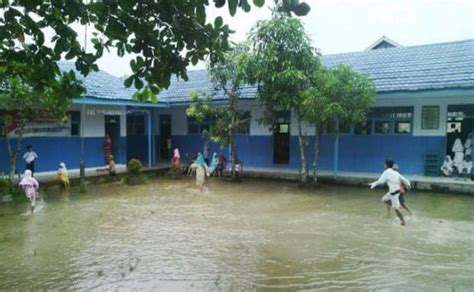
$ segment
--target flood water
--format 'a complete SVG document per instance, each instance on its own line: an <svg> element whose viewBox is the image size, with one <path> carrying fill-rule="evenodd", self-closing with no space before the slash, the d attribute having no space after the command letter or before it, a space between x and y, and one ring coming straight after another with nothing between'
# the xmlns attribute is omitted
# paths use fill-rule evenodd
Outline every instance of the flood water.
<svg viewBox="0 0 474 292"><path fill-rule="evenodd" d="M474 289L474 197L444 194L412 192L407 195L407 203L414 212L414 218L408 218L406 227L400 226L394 214L389 218L384 218L384 208L379 201L386 189L371 190L360 188L325 186L315 190L301 190L291 183L247 180L240 184L211 181L206 192L201 194L192 180L175 180L155 179L144 185L133 187L117 184L91 186L87 195L48 192L45 207L31 216L21 216L28 204L0 204L0 289L127 290L134 288L148 290L272 290L278 288L289 290L347 290L461 291Z"/></svg>

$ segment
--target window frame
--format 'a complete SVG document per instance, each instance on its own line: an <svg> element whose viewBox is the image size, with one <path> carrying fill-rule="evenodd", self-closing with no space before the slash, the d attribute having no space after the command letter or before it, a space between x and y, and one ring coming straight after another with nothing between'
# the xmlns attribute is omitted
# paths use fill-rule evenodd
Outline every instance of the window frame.
<svg viewBox="0 0 474 292"><path fill-rule="evenodd" d="M70 122L70 136L75 137L80 137L81 135L81 125L82 121L81 112L82 111L76 110L69 112ZM73 134L73 129L76 125L77 127L77 134ZM73 115L77 115L77 121L74 117L73 119Z"/></svg>
<svg viewBox="0 0 474 292"><path fill-rule="evenodd" d="M372 133L375 135L390 135L388 134L397 135L412 135L413 133L414 121L414 106L395 106L393 107L378 107L372 108L370 113L368 119L372 121ZM398 122L408 122L410 125L410 131L407 133L398 133L395 128ZM376 132L376 122L388 122L390 128L388 133L382 133Z"/></svg>
<svg viewBox="0 0 474 292"><path fill-rule="evenodd" d="M421 115L421 129L426 130L438 130L440 126L440 106L438 105L428 105L426 106L422 106ZM433 109L437 110L437 113L436 120L437 118L436 127L428 127L425 123L425 114L429 109Z"/></svg>

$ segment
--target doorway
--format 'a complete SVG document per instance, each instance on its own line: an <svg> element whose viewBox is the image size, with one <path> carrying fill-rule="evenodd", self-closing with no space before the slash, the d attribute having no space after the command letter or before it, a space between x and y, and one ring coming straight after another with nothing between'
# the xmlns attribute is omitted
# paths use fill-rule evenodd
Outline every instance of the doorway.
<svg viewBox="0 0 474 292"><path fill-rule="evenodd" d="M454 143L457 138L461 139L461 143L465 146L465 142L468 138L469 133L474 132L474 105L453 105L448 107L447 134L447 145L446 154L449 155L453 154L452 149ZM465 153L469 154L469 151L466 153L466 149L464 149Z"/></svg>
<svg viewBox="0 0 474 292"><path fill-rule="evenodd" d="M160 115L160 159L165 160L169 160L171 157L171 149L172 145L171 140L172 135L171 128L171 115Z"/></svg>
<svg viewBox="0 0 474 292"><path fill-rule="evenodd" d="M111 142L112 147L111 152L114 157L115 162L119 161L120 145L120 116L118 115L105 115L105 135L109 135Z"/></svg>
<svg viewBox="0 0 474 292"><path fill-rule="evenodd" d="M279 122L275 125L273 133L273 164L289 164L290 150L290 123L286 121L282 121L284 122Z"/></svg>

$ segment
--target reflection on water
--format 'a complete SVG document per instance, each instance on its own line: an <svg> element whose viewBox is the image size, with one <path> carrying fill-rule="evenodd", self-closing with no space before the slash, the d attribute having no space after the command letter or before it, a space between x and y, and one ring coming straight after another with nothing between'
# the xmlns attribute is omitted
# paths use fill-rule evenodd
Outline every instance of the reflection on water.
<svg viewBox="0 0 474 292"><path fill-rule="evenodd" d="M207 192L202 194L196 189L192 180L173 181L160 179L141 186L131 187L119 184L93 186L88 195L49 194L46 207L31 216L20 216L28 205L0 205L0 289L124 289L135 288L171 290L254 290L278 288L295 289L418 290L469 290L474 286L474 197L425 193L410 193L406 201L416 215L408 219L407 227L400 227L394 216L383 218L384 208L379 202L384 190L372 191L366 189L326 186L316 190L300 190L293 184L250 180L240 184L234 184L212 181Z"/></svg>

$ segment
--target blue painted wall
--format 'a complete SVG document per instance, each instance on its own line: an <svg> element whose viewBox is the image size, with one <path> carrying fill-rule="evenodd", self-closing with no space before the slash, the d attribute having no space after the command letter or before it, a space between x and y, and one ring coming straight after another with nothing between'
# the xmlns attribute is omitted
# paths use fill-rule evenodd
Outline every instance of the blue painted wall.
<svg viewBox="0 0 474 292"><path fill-rule="evenodd" d="M428 152L438 153L440 158L444 157L446 137L442 136L384 135L340 135L338 171L372 172L379 173L383 168L383 163L386 158L392 158L399 164L402 172L409 174L424 174L424 154ZM78 168L80 161L80 137L36 137L34 138L25 138L22 144L21 157L27 145L32 145L39 156L36 165L37 171L49 171L57 169L59 162L65 162L70 169ZM244 162L244 166L286 168L298 169L300 164L298 138L293 135L290 139L290 161L288 165L273 165L273 136L259 136L237 135L236 140L239 158ZM117 163L124 163L130 158L135 157L147 162L147 136L121 138L120 156L116 159ZM204 140L200 135L172 136L172 148L178 147L185 162L185 153L193 154L203 150ZM85 138L86 167L95 167L104 165L103 138ZM334 167L334 137L330 135L322 135L319 166L321 170L332 171ZM8 153L5 139L0 139L0 172L8 173ZM309 144L306 155L308 167L311 168L313 157L313 149L314 137L309 137ZM228 157L228 148L221 149L216 143L210 143L210 156L215 152L222 152ZM17 171L24 171L25 167L24 161L19 157L17 161ZM156 152L159 156L159 136L155 136Z"/></svg>
<svg viewBox="0 0 474 292"><path fill-rule="evenodd" d="M35 161L35 167L37 172L57 170L60 162L65 162L69 169L75 169L79 168L80 161L81 137L33 137L31 138L24 138L22 142L20 154L17 160L17 172L23 172L25 169L25 163L22 158L27 145L32 145L39 158ZM85 161L86 167L96 167L105 165L104 156L104 138L99 137L95 138L85 138L84 143ZM0 139L0 172L7 174L9 170L9 160L6 139ZM116 163L125 163L127 159L126 154L126 146L127 142L125 137L121 137L120 142L120 146L119 157L115 158ZM13 144L16 141L12 140Z"/></svg>
<svg viewBox="0 0 474 292"><path fill-rule="evenodd" d="M403 173L412 174L424 174L424 153L438 153L441 160L444 156L446 137L440 136L384 135L340 135L339 140L339 156L338 171L373 172L377 173L382 171L385 159L390 158L395 160L399 165ZM244 161L244 165L260 167L290 168L298 169L300 165L300 158L298 138L293 135L290 139L290 161L288 165L273 165L273 136L259 136L237 135L236 140L239 158ZM320 146L319 169L329 171L334 170L334 145L335 137L330 135L323 135ZM195 153L202 150L204 141L199 135L191 135L187 136L173 136L173 147L178 147L183 156L187 153ZM314 137L309 137L308 141L309 145L306 154L308 168L312 167ZM211 152L219 152L219 145L211 144ZM222 152L228 157L228 151L226 147Z"/></svg>
<svg viewBox="0 0 474 292"><path fill-rule="evenodd" d="M129 159L136 158L134 159L139 159L145 166L148 162L148 136L146 135L130 135L126 137L127 143L127 158Z"/></svg>

